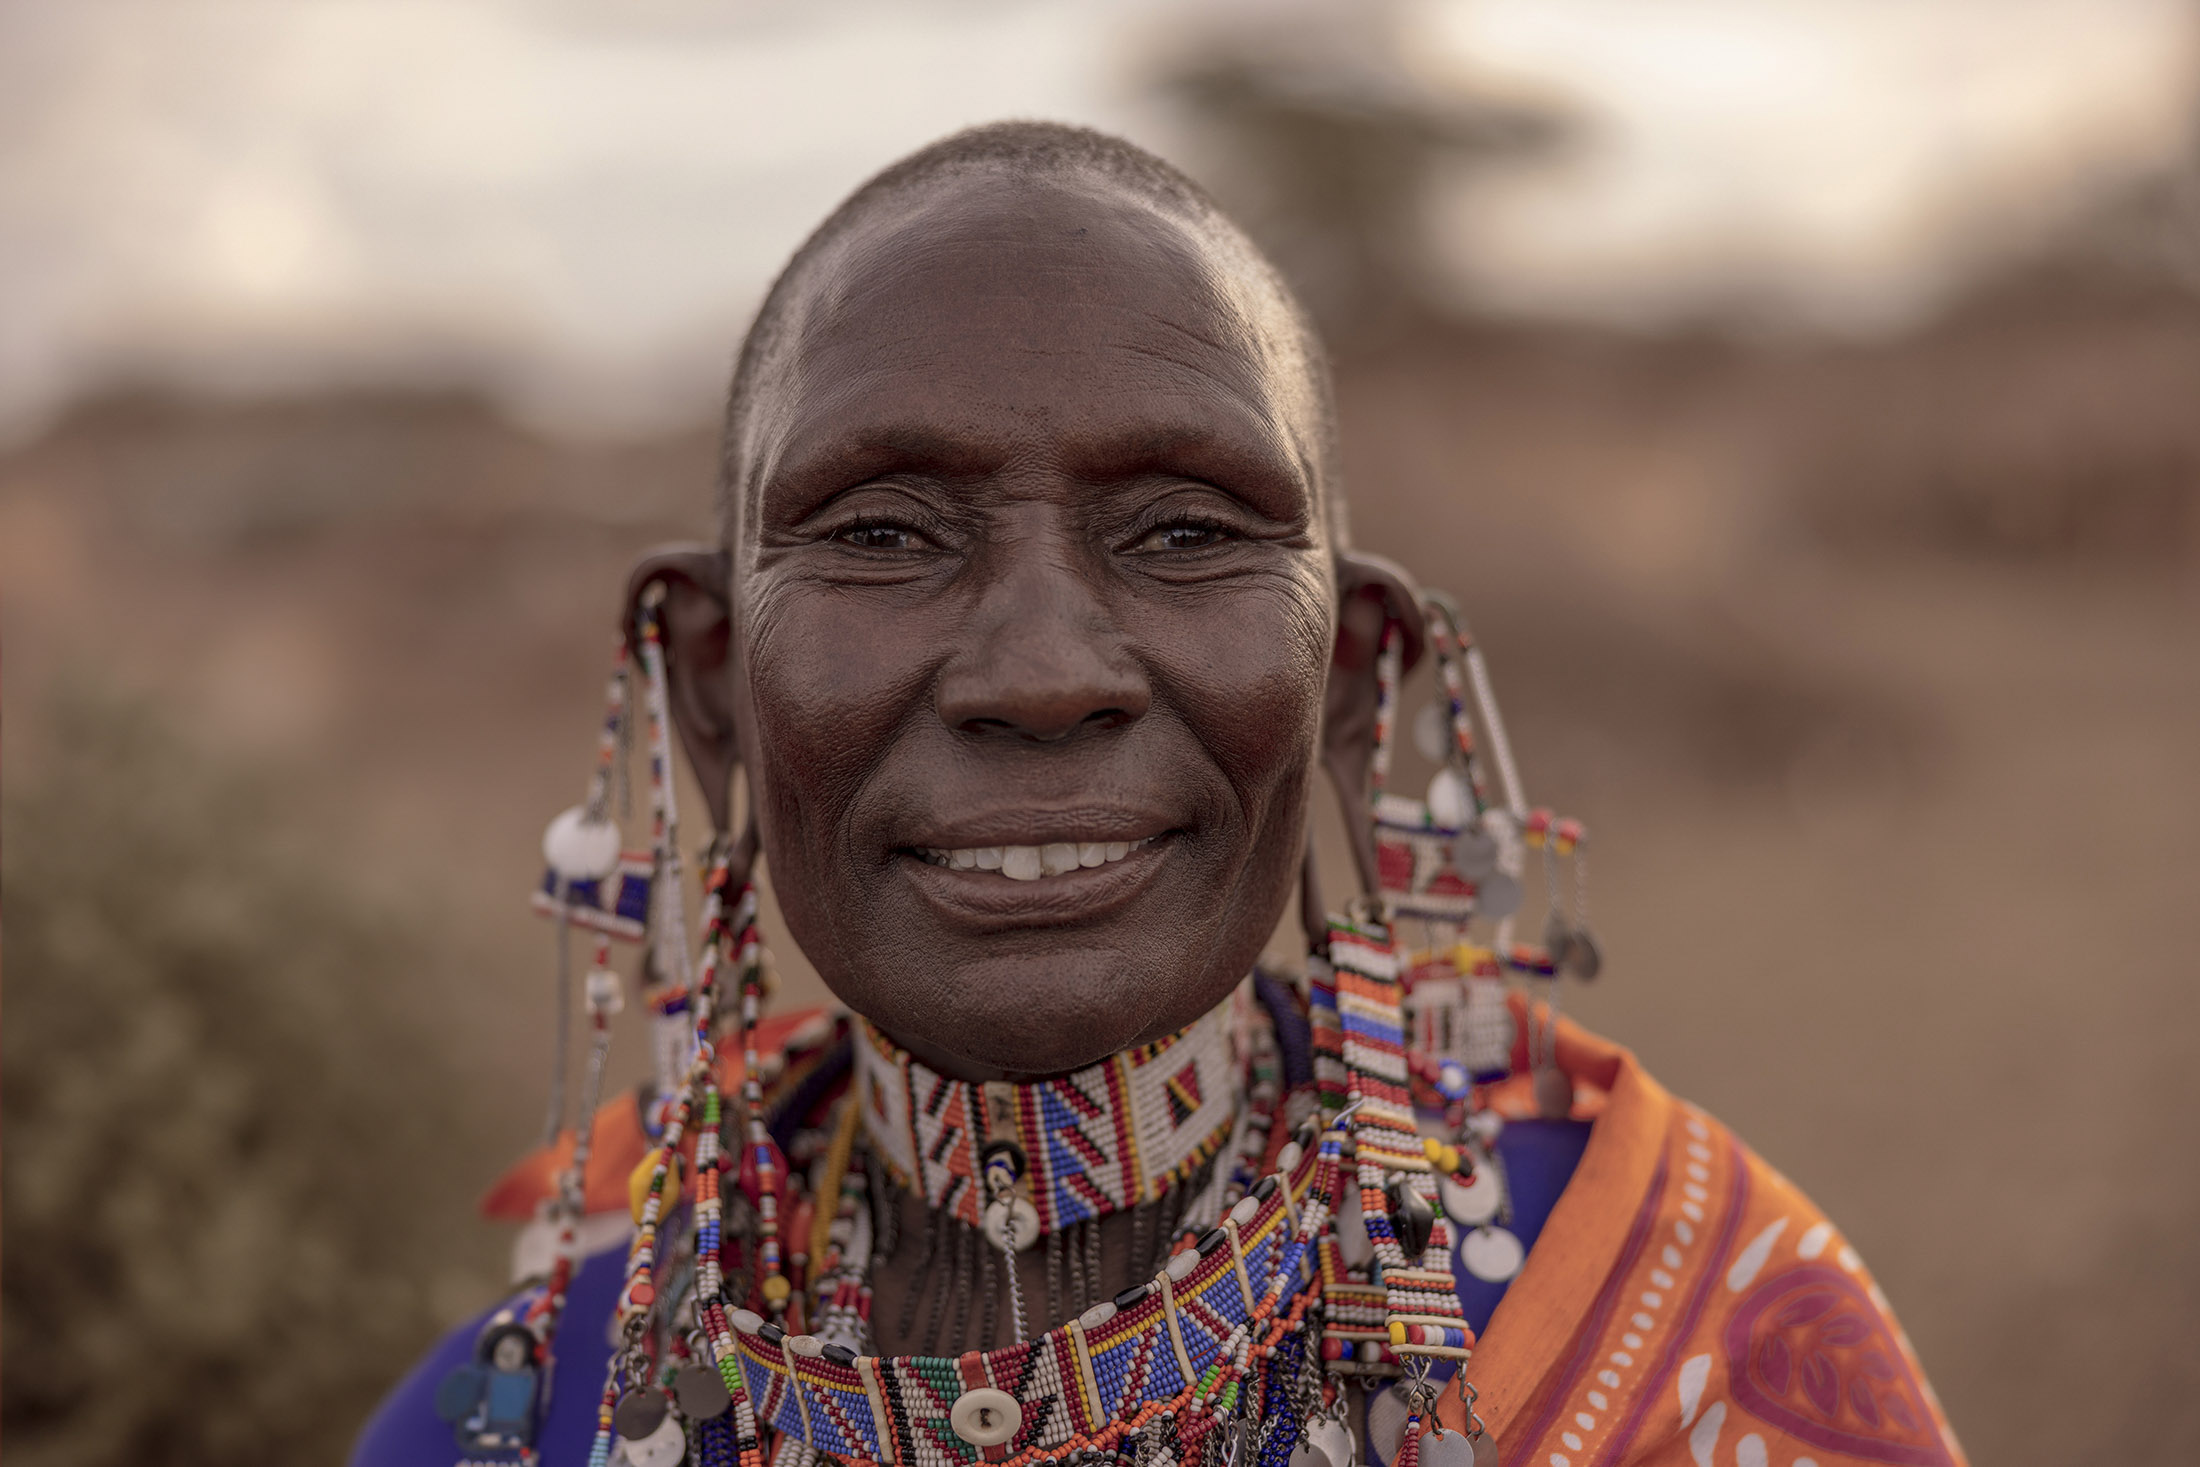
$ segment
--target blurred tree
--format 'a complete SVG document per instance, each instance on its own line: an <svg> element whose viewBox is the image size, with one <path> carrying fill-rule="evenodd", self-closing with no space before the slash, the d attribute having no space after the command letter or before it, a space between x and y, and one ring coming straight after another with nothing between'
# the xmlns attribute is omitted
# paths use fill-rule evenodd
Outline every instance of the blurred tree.
<svg viewBox="0 0 2200 1467"><path fill-rule="evenodd" d="M343 892L311 854L286 844L271 791L197 754L143 708L83 695L60 700L50 750L30 781L11 769L5 807L7 1011L4 1038L4 1428L13 1465L339 1462L365 1411L437 1329L430 1296L433 1222L457 1215L448 1134L412 1096L452 1094L435 1045L397 1005L392 980L417 944Z"/></svg>

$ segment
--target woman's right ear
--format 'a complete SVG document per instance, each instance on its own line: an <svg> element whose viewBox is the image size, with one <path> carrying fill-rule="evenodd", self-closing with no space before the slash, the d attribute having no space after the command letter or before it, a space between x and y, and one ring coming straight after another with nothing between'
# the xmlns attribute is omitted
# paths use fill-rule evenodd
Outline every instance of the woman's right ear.
<svg viewBox="0 0 2200 1467"><path fill-rule="evenodd" d="M704 796L715 834L729 831L732 776L740 761L734 713L731 645L730 558L725 549L691 543L663 546L644 555L631 572L627 586L622 624L631 647L638 653L642 611L653 590L661 590L660 613L665 656L669 712Z"/></svg>

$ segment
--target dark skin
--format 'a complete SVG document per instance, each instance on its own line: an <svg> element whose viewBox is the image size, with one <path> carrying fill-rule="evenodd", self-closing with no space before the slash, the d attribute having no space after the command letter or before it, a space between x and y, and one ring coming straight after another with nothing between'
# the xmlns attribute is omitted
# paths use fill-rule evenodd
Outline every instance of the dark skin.
<svg viewBox="0 0 2200 1467"><path fill-rule="evenodd" d="M1218 1004L1251 967L1303 872L1309 783L1318 748L1332 776L1364 789L1376 639L1387 616L1420 633L1417 598L1396 568L1332 544L1320 468L1319 399L1289 310L1233 245L1102 180L981 176L949 179L872 211L811 269L734 448L739 512L729 549L669 547L637 566L628 602L663 588L673 715L721 830L738 763L788 926L835 994L937 1069L972 1080L1057 1074L1179 1029ZM1145 842L1122 857L1030 879L939 864L927 851ZM888 1350L908 1272L882 1269L874 1318ZM1111 1218L1111 1275L1128 1251Z"/></svg>

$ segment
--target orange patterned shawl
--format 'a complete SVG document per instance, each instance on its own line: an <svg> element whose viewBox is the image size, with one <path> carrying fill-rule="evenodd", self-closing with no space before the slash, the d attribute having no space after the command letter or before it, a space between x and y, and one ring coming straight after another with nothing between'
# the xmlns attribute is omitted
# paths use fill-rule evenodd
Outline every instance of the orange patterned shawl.
<svg viewBox="0 0 2200 1467"><path fill-rule="evenodd" d="M1476 1349L1470 1372L1506 1467L1846 1467L1850 1464L1961 1467L1965 1461L1905 1335L1856 1253L1806 1197L1714 1120L1666 1093L1626 1050L1562 1022L1556 1052L1561 1069L1608 1094L1585 1154ZM1465 1423L1460 1395L1447 1389L1439 1415L1453 1427Z"/></svg>

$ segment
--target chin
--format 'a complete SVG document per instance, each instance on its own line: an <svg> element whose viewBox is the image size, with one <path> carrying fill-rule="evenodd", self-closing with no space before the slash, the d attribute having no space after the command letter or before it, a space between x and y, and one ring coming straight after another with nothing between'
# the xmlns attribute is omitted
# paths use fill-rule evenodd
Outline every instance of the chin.
<svg viewBox="0 0 2200 1467"><path fill-rule="evenodd" d="M1130 1046L1174 1033L1222 1001L1243 975L1231 965L1207 972L1183 945L1166 955L1089 948L1071 952L1000 952L961 962L942 962L932 972L898 972L891 984L842 997L899 1041L961 1064L971 1073L998 1072L1020 1076L1045 1076L1082 1068Z"/></svg>

